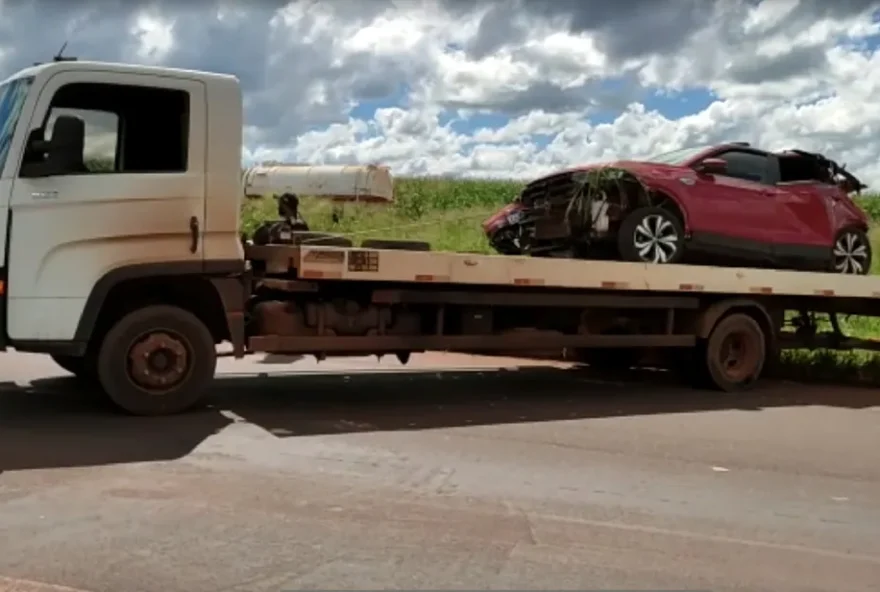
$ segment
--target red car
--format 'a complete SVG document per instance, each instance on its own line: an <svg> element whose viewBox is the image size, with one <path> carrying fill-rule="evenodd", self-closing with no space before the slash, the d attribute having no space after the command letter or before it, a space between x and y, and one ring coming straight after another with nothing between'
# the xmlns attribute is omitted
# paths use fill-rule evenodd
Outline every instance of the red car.
<svg viewBox="0 0 880 592"><path fill-rule="evenodd" d="M867 186L824 155L797 150L770 153L740 142L676 150L643 160L577 167L529 182L516 200L482 223L494 249L503 254L589 258L607 258L656 263L694 263L779 268L867 275L870 269L872 254L868 235L868 217L849 197Z"/></svg>

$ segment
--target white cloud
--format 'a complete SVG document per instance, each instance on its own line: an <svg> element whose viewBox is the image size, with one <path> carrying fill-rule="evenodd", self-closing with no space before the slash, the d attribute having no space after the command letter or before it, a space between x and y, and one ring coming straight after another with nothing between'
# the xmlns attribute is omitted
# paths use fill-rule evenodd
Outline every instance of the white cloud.
<svg viewBox="0 0 880 592"><path fill-rule="evenodd" d="M167 58L174 45L173 23L158 15L145 12L137 16L135 23L131 30L131 34L139 39L139 45L136 51L137 57L146 62L160 62Z"/></svg>
<svg viewBox="0 0 880 592"><path fill-rule="evenodd" d="M68 30L71 50L85 57L124 59L233 72L242 79L247 111L243 157L249 160L283 160L301 162L380 162L391 165L396 174L448 174L502 177L529 177L581 162L655 153L688 144L742 139L772 149L796 146L825 151L880 188L880 54L876 49L880 33L876 2L847 0L837 4L811 0L734 0L712 3L683 0L630 0L617 4L588 0L543 2L523 0L503 4L463 3L456 0L335 0L331 2L268 2L182 5L160 0L145 8L93 3L0 5L0 68L7 71L41 58L56 40L52 31Z"/></svg>

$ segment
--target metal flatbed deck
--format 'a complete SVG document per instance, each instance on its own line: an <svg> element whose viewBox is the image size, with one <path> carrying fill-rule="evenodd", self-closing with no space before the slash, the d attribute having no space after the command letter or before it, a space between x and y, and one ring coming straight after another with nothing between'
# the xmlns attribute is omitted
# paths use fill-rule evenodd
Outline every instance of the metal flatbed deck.
<svg viewBox="0 0 880 592"><path fill-rule="evenodd" d="M296 269L298 278L305 280L342 280L346 281L462 285L496 287L542 287L564 289L758 295L868 299L880 298L880 277L763 269L686 265L669 265L452 253L311 246L248 246L248 259L266 261L266 273L286 273Z"/></svg>

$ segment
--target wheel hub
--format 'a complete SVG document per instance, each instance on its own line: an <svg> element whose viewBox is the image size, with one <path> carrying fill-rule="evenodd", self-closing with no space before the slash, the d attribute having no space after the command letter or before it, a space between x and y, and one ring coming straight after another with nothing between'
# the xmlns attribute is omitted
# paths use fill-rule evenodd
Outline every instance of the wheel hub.
<svg viewBox="0 0 880 592"><path fill-rule="evenodd" d="M749 376L756 361L756 353L747 336L741 333L730 333L721 343L718 354L719 366L727 377L733 381L743 380Z"/></svg>
<svg viewBox="0 0 880 592"><path fill-rule="evenodd" d="M662 216L657 214L647 216L639 222L635 229L633 244L639 256L642 261L657 263L665 263L671 260L678 248L679 237L673 224Z"/></svg>
<svg viewBox="0 0 880 592"><path fill-rule="evenodd" d="M182 340L167 333L153 333L133 345L129 352L130 370L130 376L135 383L144 388L152 390L166 390L173 387L184 379L189 369L189 355L186 347Z"/></svg>
<svg viewBox="0 0 880 592"><path fill-rule="evenodd" d="M863 242L859 235L851 232L847 232L836 241L833 251L834 259L834 267L837 272L847 274L863 274L866 270L868 255L868 247Z"/></svg>

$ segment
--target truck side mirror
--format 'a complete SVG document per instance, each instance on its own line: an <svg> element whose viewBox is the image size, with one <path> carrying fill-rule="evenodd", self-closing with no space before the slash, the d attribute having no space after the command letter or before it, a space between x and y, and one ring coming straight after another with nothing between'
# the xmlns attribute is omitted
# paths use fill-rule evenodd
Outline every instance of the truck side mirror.
<svg viewBox="0 0 880 592"><path fill-rule="evenodd" d="M59 116L53 125L52 136L48 141L44 139L44 128L38 128L30 132L20 173L21 177L32 178L71 174L78 174L88 172L84 162L85 125L82 119L72 116Z"/></svg>

